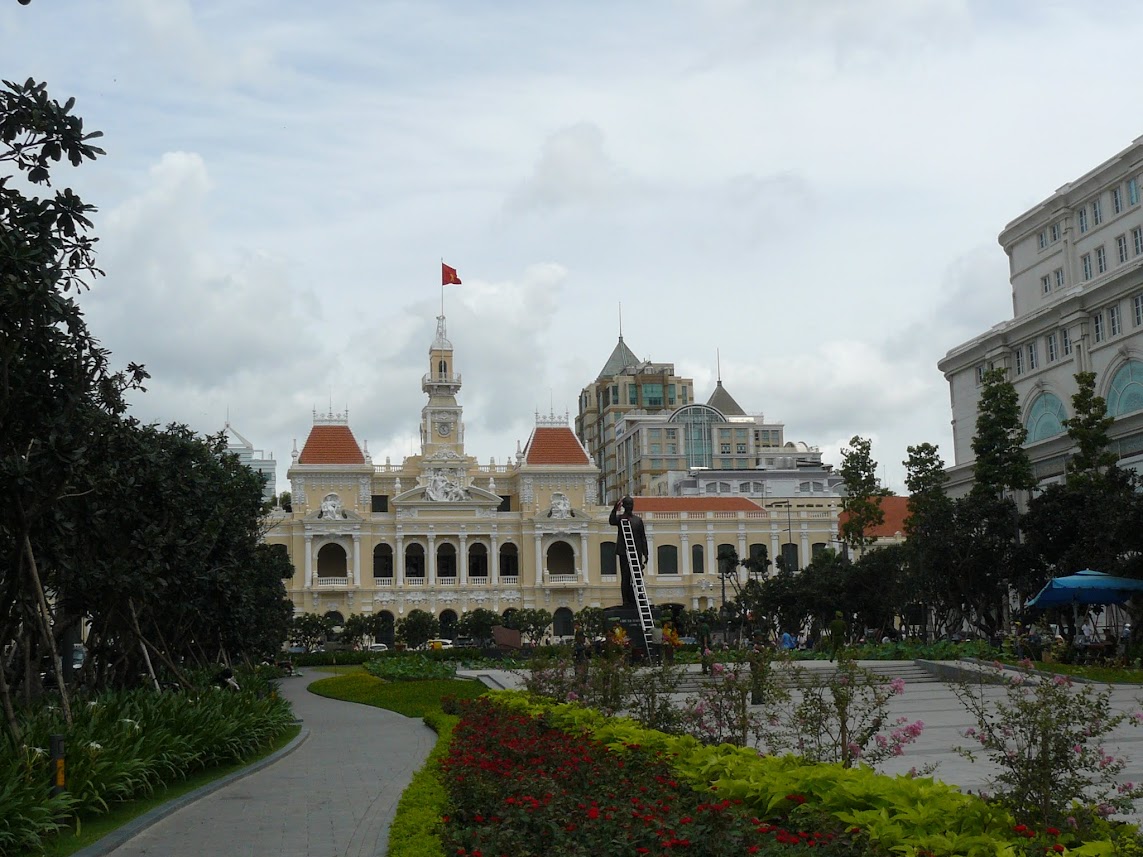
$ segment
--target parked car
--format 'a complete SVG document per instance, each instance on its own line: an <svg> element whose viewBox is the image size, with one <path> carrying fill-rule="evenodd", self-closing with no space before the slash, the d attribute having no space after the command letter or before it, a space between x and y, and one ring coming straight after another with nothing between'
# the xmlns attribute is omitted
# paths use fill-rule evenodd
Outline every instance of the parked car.
<svg viewBox="0 0 1143 857"><path fill-rule="evenodd" d="M435 638L427 641L426 643L419 647L419 650L433 650L450 649L454 647L452 640L440 638Z"/></svg>
<svg viewBox="0 0 1143 857"><path fill-rule="evenodd" d="M453 647L458 648L474 648L478 646L474 639L465 637L455 638L453 642Z"/></svg>
<svg viewBox="0 0 1143 857"><path fill-rule="evenodd" d="M368 648L368 652L387 652L389 648L387 644L381 643L372 643Z"/></svg>

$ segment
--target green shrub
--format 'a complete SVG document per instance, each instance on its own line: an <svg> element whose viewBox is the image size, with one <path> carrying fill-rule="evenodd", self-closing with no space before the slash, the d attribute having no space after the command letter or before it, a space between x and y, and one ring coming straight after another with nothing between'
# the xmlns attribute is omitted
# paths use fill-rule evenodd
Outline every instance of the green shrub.
<svg viewBox="0 0 1143 857"><path fill-rule="evenodd" d="M630 745L674 757L673 770L699 790L716 789L720 799L741 800L763 816L779 813L793 823L810 822L823 811L851 828L858 828L875 853L981 856L1029 854L1030 842L1040 854L1046 845L1066 844L1072 854L1137 854L1136 830L1132 825L1092 827L1081 840L1065 833L1051 843L1042 841L1046 831L1037 833L1017 824L1005 808L927 777L883 776L865 767L844 768L835 764L814 764L794 756L760 757L755 750L728 745L704 746L691 736L671 736L642 727L628 718L609 718L592 709L544 701L516 692L499 692L492 698L509 710L543 717L547 723L574 734L587 733L618 752ZM791 802L791 794L805 799Z"/></svg>
<svg viewBox="0 0 1143 857"><path fill-rule="evenodd" d="M447 807L447 793L441 781L438 762L448 753L453 728L459 718L439 712L431 712L425 716L425 722L438 733L438 739L425 764L415 775L399 801L389 832L388 857L443 857L444 853L440 837L441 818Z"/></svg>
<svg viewBox="0 0 1143 857"><path fill-rule="evenodd" d="M488 691L480 682L454 679L412 682L387 683L365 673L356 673L320 680L310 685L308 690L319 695L388 709L410 717L423 717L441 708L443 699L449 697L472 698Z"/></svg>
<svg viewBox="0 0 1143 857"><path fill-rule="evenodd" d="M388 681L417 681L450 679L454 677L456 669L453 663L432 659L420 654L406 657L385 657L370 661L365 664L365 670L375 677Z"/></svg>
<svg viewBox="0 0 1143 857"><path fill-rule="evenodd" d="M186 692L112 691L86 700L77 697L73 706L73 724L68 728L59 709L48 707L18 717L23 740L18 748L7 742L0 744L0 856L35 846L43 836L59 829L58 819L101 814L112 804L150 794L158 785L180 779L196 771L242 760L268 745L294 723L290 706L256 678L242 675L243 691L235 692L204 686ZM53 733L65 736L67 792L59 798L50 798L51 771L48 750Z"/></svg>

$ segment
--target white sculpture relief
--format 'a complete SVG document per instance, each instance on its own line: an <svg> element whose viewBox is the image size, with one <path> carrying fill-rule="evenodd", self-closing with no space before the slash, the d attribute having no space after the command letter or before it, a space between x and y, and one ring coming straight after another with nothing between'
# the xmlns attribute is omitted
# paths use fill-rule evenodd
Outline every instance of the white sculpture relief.
<svg viewBox="0 0 1143 857"><path fill-rule="evenodd" d="M337 494L331 493L325 496L322 501L319 516L322 520L333 519L340 520L346 518L340 499Z"/></svg>
<svg viewBox="0 0 1143 857"><path fill-rule="evenodd" d="M531 503L533 499L533 477L526 477L522 480L520 496L523 504Z"/></svg>
<svg viewBox="0 0 1143 857"><path fill-rule="evenodd" d="M435 502L452 502L470 499L469 492L459 484L458 480L448 471L442 468L436 468L430 471L424 497Z"/></svg>
<svg viewBox="0 0 1143 857"><path fill-rule="evenodd" d="M556 518L563 519L575 516L571 508L571 502L567 495L561 492L557 492L552 494L552 500L548 516L550 518Z"/></svg>

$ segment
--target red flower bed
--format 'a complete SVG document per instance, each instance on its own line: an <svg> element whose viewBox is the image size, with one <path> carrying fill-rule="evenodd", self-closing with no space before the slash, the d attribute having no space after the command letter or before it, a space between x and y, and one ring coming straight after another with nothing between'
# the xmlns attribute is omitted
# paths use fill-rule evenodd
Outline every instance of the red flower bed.
<svg viewBox="0 0 1143 857"><path fill-rule="evenodd" d="M846 855L859 853L850 836L831 830L790 830L752 817L732 800L711 800L712 794L699 794L673 778L667 760L631 744L624 752L614 752L598 742L550 728L537 719L510 714L487 699L465 701L460 724L454 729L450 755L441 762L452 810L443 820L446 854L462 857L510 857L584 855L664 855L819 854ZM806 798L792 794L789 801L800 806Z"/></svg>

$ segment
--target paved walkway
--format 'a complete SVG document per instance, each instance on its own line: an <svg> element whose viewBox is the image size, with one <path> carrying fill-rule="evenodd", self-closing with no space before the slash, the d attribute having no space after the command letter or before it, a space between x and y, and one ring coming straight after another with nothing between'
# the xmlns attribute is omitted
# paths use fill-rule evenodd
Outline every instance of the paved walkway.
<svg viewBox="0 0 1143 857"><path fill-rule="evenodd" d="M111 850L97 846L89 853L119 857L197 857L220 854L229 857L384 857L389 829L399 798L435 743L437 735L419 720L369 706L327 699L307 692L306 686L323 674L310 670L304 677L282 679L281 690L309 735L289 754L247 776L231 781L212 793L181 808Z"/></svg>

